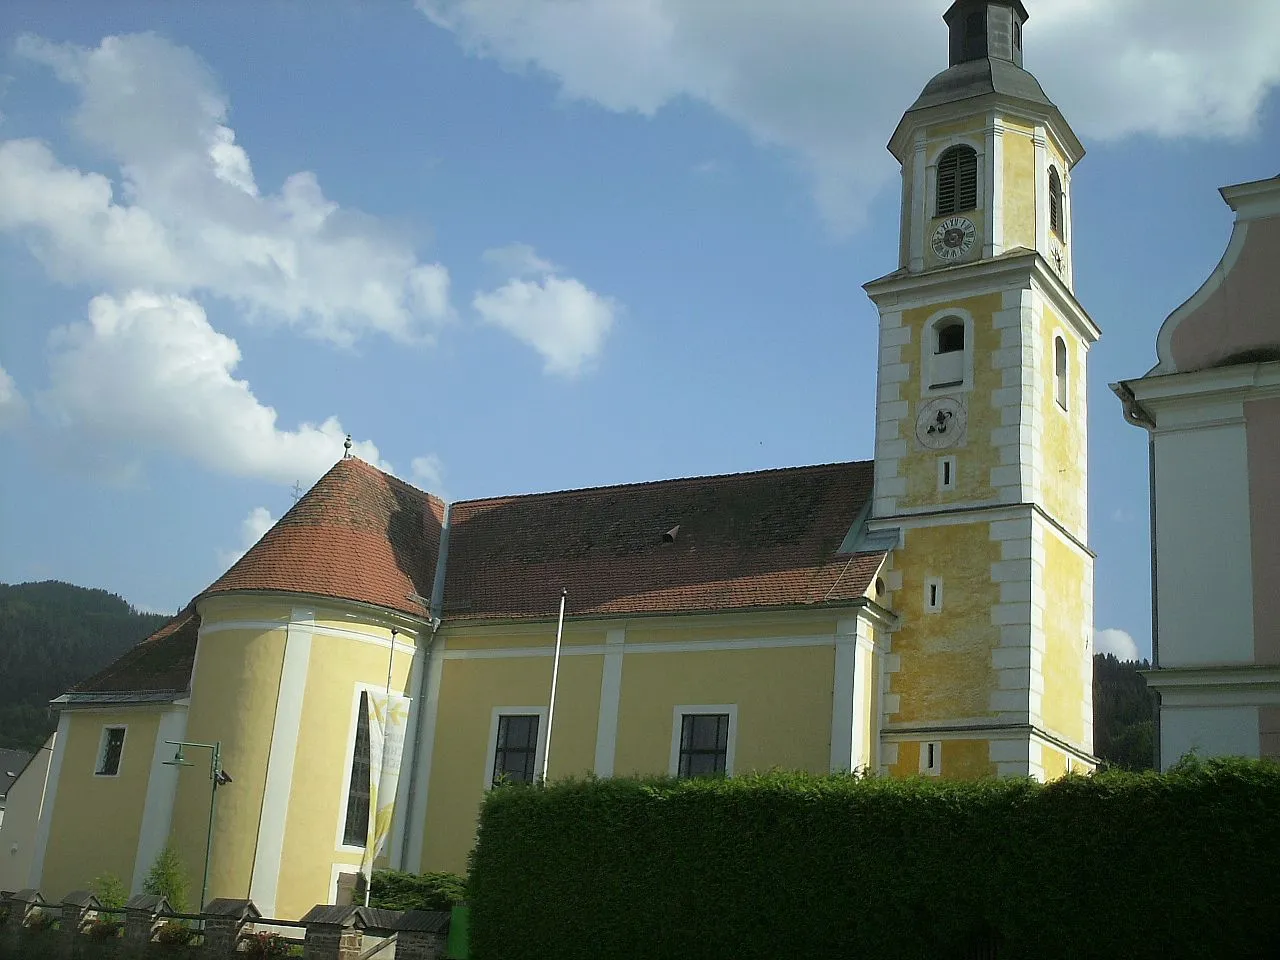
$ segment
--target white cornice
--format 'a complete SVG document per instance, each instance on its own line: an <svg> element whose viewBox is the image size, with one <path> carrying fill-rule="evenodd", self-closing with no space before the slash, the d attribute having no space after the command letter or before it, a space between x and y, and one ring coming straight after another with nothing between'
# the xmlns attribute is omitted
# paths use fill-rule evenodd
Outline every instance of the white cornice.
<svg viewBox="0 0 1280 960"><path fill-rule="evenodd" d="M1101 338L1101 331L1065 284L1038 252L1023 248L995 258L918 273L899 271L864 284L864 289L880 310L905 310L949 299L959 299L1005 289L1029 289L1034 285L1071 325L1088 346Z"/></svg>
<svg viewBox="0 0 1280 960"><path fill-rule="evenodd" d="M1216 407L1225 403L1238 404L1248 400L1260 400L1280 397L1280 360L1262 363L1234 365L1182 373L1158 374L1121 382L1115 386L1126 388L1158 424L1157 414L1172 410L1191 412L1198 407L1203 407L1212 419Z"/></svg>
<svg viewBox="0 0 1280 960"><path fill-rule="evenodd" d="M1138 672L1144 676L1149 687L1159 690L1209 690L1230 687L1257 690L1272 690L1280 692L1280 666L1244 664L1239 665L1182 667L1162 667Z"/></svg>
<svg viewBox="0 0 1280 960"><path fill-rule="evenodd" d="M1085 154L1085 149L1059 109L1054 104L1042 105L993 92L907 112L902 117L887 146L890 151L901 164L912 147L913 132L922 125L943 124L995 112L1006 118L1024 122L1031 126L1048 122L1048 127L1060 152L1067 159L1068 167L1073 167Z"/></svg>

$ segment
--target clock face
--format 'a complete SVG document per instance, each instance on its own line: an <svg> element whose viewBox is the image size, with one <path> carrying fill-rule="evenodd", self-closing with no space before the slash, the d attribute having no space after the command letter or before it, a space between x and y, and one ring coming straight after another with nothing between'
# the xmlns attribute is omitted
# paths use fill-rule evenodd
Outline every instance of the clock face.
<svg viewBox="0 0 1280 960"><path fill-rule="evenodd" d="M943 449L954 445L962 439L965 432L967 417L965 407L953 397L941 397L929 401L922 406L917 419L916 436L921 445L929 449Z"/></svg>
<svg viewBox="0 0 1280 960"><path fill-rule="evenodd" d="M1066 257L1065 252L1060 244L1055 241L1051 241L1050 246L1050 259L1055 268L1060 275L1064 275L1066 266Z"/></svg>
<svg viewBox="0 0 1280 960"><path fill-rule="evenodd" d="M932 248L936 256L943 260L956 261L971 249L976 239L976 229L972 221L965 217L959 216L949 218L938 225L932 239Z"/></svg>

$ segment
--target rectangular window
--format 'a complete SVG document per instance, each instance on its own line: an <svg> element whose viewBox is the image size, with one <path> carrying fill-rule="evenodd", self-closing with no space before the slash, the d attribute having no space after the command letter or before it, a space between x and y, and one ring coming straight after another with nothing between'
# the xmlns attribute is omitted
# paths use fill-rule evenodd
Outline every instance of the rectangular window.
<svg viewBox="0 0 1280 960"><path fill-rule="evenodd" d="M123 726L103 727L95 775L101 776L118 776L126 732L126 728Z"/></svg>
<svg viewBox="0 0 1280 960"><path fill-rule="evenodd" d="M366 845L369 825L371 782L369 713L368 692L362 691L359 699L355 738L349 780L343 838L343 845L362 848Z"/></svg>
<svg viewBox="0 0 1280 960"><path fill-rule="evenodd" d="M677 775L681 777L695 777L725 775L727 767L730 718L728 714L683 714Z"/></svg>
<svg viewBox="0 0 1280 960"><path fill-rule="evenodd" d="M537 775L536 763L540 717L535 714L499 715L491 782L496 783L500 780L518 783L533 783Z"/></svg>
<svg viewBox="0 0 1280 960"><path fill-rule="evenodd" d="M938 465L938 488L940 492L955 490L956 481L956 458L952 456L940 458Z"/></svg>
<svg viewBox="0 0 1280 960"><path fill-rule="evenodd" d="M925 742L920 745L920 771L925 774L935 776L941 773L941 741Z"/></svg>
<svg viewBox="0 0 1280 960"><path fill-rule="evenodd" d="M935 613L941 611L943 602L943 586L941 578L928 578L925 584L925 612Z"/></svg>

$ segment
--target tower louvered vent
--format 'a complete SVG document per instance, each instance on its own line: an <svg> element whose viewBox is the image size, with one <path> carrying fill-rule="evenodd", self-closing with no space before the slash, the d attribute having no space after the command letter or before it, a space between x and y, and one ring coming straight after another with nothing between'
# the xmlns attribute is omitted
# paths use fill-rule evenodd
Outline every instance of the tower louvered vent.
<svg viewBox="0 0 1280 960"><path fill-rule="evenodd" d="M937 216L946 216L973 209L977 207L977 156L975 151L968 147L954 147L943 154L939 161L937 171Z"/></svg>

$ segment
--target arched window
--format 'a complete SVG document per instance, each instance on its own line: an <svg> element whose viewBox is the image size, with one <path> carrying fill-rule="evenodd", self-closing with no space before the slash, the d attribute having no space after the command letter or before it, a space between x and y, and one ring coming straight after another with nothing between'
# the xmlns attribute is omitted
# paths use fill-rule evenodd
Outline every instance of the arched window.
<svg viewBox="0 0 1280 960"><path fill-rule="evenodd" d="M970 60L979 59L988 56L986 13L981 11L969 14L965 23L964 52L964 60Z"/></svg>
<svg viewBox="0 0 1280 960"><path fill-rule="evenodd" d="M1064 409L1068 409L1069 374L1068 365L1068 353L1066 343L1062 337L1055 337L1055 390L1057 403Z"/></svg>
<svg viewBox="0 0 1280 960"><path fill-rule="evenodd" d="M1049 218L1051 231L1060 239L1065 239L1062 181L1056 167L1051 166L1049 172Z"/></svg>
<svg viewBox="0 0 1280 960"><path fill-rule="evenodd" d="M977 155L973 148L966 146L956 146L946 151L939 159L937 169L937 216L947 216L977 208Z"/></svg>
<svg viewBox="0 0 1280 960"><path fill-rule="evenodd" d="M934 327L929 383L930 388L959 386L964 383L966 366L966 335L964 322L955 317L946 317L938 322Z"/></svg>

